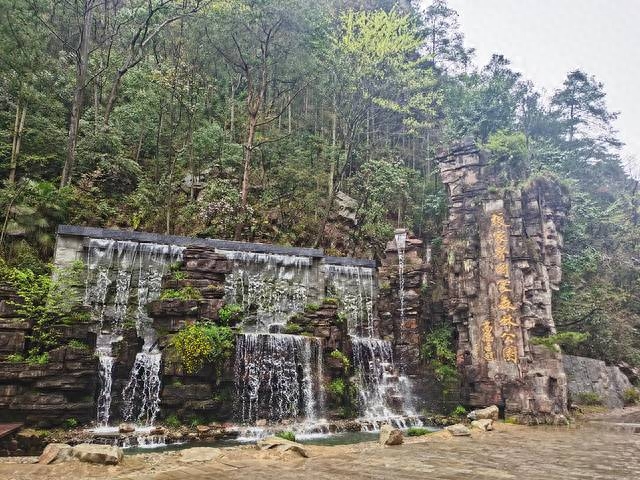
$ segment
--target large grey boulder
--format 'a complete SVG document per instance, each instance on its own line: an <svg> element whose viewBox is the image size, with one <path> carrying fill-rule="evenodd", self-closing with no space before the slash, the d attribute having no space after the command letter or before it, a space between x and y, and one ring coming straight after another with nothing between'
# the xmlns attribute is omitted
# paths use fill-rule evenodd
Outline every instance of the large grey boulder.
<svg viewBox="0 0 640 480"><path fill-rule="evenodd" d="M45 448L38 460L38 464L49 464L55 462L62 462L68 460L72 457L72 447L70 445L62 443L49 443Z"/></svg>
<svg viewBox="0 0 640 480"><path fill-rule="evenodd" d="M481 409L471 411L467 414L467 418L471 420L476 420L487 419L498 420L499 416L499 410L496 404L488 407Z"/></svg>
<svg viewBox="0 0 640 480"><path fill-rule="evenodd" d="M470 436L471 432L468 427L464 425L459 423L460 424L457 424L446 427L446 429L451 435L456 436Z"/></svg>
<svg viewBox="0 0 640 480"><path fill-rule="evenodd" d="M493 430L493 419L482 419L478 420L475 420L471 422L471 426L472 430L474 428L485 431L489 431Z"/></svg>
<svg viewBox="0 0 640 480"><path fill-rule="evenodd" d="M280 452L293 452L305 458L309 456L306 450L302 444L273 436L257 441L256 447L261 450L276 450Z"/></svg>
<svg viewBox="0 0 640 480"><path fill-rule="evenodd" d="M91 444L81 444L73 447L72 452L73 456L83 462L107 465L115 465L119 463L123 460L123 452L121 448L107 445Z"/></svg>
<svg viewBox="0 0 640 480"><path fill-rule="evenodd" d="M390 446L397 445L401 445L404 441L403 437L403 433L399 430L394 428L391 425L385 424L381 426L379 434L379 443L382 445L386 445Z"/></svg>
<svg viewBox="0 0 640 480"><path fill-rule="evenodd" d="M219 457L221 453L219 448L207 447L193 447L181 451L180 454L179 462L184 463L205 462L212 461Z"/></svg>

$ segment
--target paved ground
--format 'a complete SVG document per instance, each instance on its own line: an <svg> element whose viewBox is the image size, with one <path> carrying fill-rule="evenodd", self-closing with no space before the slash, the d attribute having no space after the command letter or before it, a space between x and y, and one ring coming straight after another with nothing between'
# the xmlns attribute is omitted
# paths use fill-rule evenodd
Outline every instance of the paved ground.
<svg viewBox="0 0 640 480"><path fill-rule="evenodd" d="M105 467L74 463L45 466L37 465L0 463L0 480L92 479L145 480L253 479L268 480L311 479L315 480L360 479L382 480L387 479L515 479L519 480L622 479L640 479L640 434L608 427L603 423L583 423L576 427L525 427L500 424L494 432L475 432L472 437L451 437L446 431L415 439L409 439L407 444L396 447L382 447L372 443L346 446L324 447L309 447L310 458L304 459L292 454L284 455L247 448L222 449L216 461L183 463L180 452L173 452L130 456L121 466Z"/></svg>

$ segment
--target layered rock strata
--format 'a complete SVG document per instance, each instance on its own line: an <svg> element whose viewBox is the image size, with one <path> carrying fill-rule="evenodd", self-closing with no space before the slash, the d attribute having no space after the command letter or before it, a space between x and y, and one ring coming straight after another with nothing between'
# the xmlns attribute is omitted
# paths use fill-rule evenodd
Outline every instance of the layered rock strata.
<svg viewBox="0 0 640 480"><path fill-rule="evenodd" d="M532 336L545 336L556 332L551 310L552 292L558 289L561 277L562 231L569 205L565 190L553 180L540 177L515 186L505 186L485 153L469 142L454 147L439 158L442 177L448 196L448 218L445 225L443 243L445 254L446 314L456 327L458 338L458 366L462 374L464 402L472 406L499 405L510 415L535 416L537 421L566 414L567 386L560 354L531 342Z"/></svg>

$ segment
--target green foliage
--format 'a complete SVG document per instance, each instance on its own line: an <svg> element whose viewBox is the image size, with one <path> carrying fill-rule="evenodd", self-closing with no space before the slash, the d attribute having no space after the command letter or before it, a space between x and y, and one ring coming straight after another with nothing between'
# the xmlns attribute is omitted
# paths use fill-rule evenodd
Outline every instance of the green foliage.
<svg viewBox="0 0 640 480"><path fill-rule="evenodd" d="M423 359L427 361L433 370L437 380L441 383L445 392L458 381L458 375L456 363L456 353L453 349L453 327L449 325L442 325L435 328L427 334L422 345L421 351Z"/></svg>
<svg viewBox="0 0 640 480"><path fill-rule="evenodd" d="M6 357L6 361L10 362L11 363L20 363L25 361L25 359L23 355L19 353L14 353L12 354L11 354Z"/></svg>
<svg viewBox="0 0 640 480"><path fill-rule="evenodd" d="M237 304L227 304L221 308L218 312L218 316L220 320L223 324L227 325L238 322L242 317L244 310L242 306Z"/></svg>
<svg viewBox="0 0 640 480"><path fill-rule="evenodd" d="M333 395L337 397L343 397L345 393L346 389L345 381L341 378L336 378L331 381L328 386L328 391Z"/></svg>
<svg viewBox="0 0 640 480"><path fill-rule="evenodd" d="M225 326L219 326L207 323L189 325L180 330L172 339L171 342L184 368L186 373L194 373L204 366L205 363L215 364L216 368L220 369L225 360L229 358L233 352L234 344L234 335L231 329Z"/></svg>
<svg viewBox="0 0 640 480"><path fill-rule="evenodd" d="M309 303L304 306L304 311L307 312L311 312L311 313L315 312L319 310L321 306L319 304L315 303Z"/></svg>
<svg viewBox="0 0 640 480"><path fill-rule="evenodd" d="M411 437L418 436L423 436L428 434L433 433L432 431L422 427L411 427L407 430L406 434Z"/></svg>
<svg viewBox="0 0 640 480"><path fill-rule="evenodd" d="M67 429L71 429L76 428L79 424L78 420L75 418L71 417L64 420L63 425L63 427Z"/></svg>
<svg viewBox="0 0 640 480"><path fill-rule="evenodd" d="M81 301L78 291L78 286L82 284L82 276L84 272L84 266L82 262L75 262L68 268L54 270L52 275L48 274L37 274L30 270L7 266L5 262L0 260L0 279L15 288L22 301L14 303L15 311L21 316L32 321L34 325L28 338L30 346L28 357L35 363L46 363L43 354L60 345L60 338L59 331L54 326L61 323L70 324L88 320L88 313L81 308Z"/></svg>
<svg viewBox="0 0 640 480"><path fill-rule="evenodd" d="M290 431L280 431L275 434L275 436L289 441L295 442L296 438L294 432Z"/></svg>
<svg viewBox="0 0 640 480"><path fill-rule="evenodd" d="M465 407L461 405L457 405L451 412L451 416L458 417L463 417L468 413Z"/></svg>
<svg viewBox="0 0 640 480"><path fill-rule="evenodd" d="M171 415L164 419L164 424L169 427L172 428L176 428L181 427L182 423L178 417L174 414Z"/></svg>
<svg viewBox="0 0 640 480"><path fill-rule="evenodd" d="M31 349L28 356L26 358L26 362L30 365L45 365L49 362L50 358L48 352L38 353L36 349Z"/></svg>
<svg viewBox="0 0 640 480"><path fill-rule="evenodd" d="M67 346L73 349L84 351L89 351L90 349L89 345L81 341L75 339L71 339L67 344Z"/></svg>
<svg viewBox="0 0 640 480"><path fill-rule="evenodd" d="M640 403L640 391L636 388L631 387L624 390L622 395L623 401L625 405L635 405Z"/></svg>
<svg viewBox="0 0 640 480"><path fill-rule="evenodd" d="M331 352L330 357L339 360L341 363L345 372L346 373L349 369L351 365L350 362L349 358L342 352L336 349Z"/></svg>
<svg viewBox="0 0 640 480"><path fill-rule="evenodd" d="M178 290L174 289L167 289L162 292L160 296L160 300L180 300L184 301L195 300L202 300L202 295L200 290L195 287L191 286L185 286Z"/></svg>
<svg viewBox="0 0 640 480"><path fill-rule="evenodd" d="M576 395L575 402L580 405L593 406L602 405L603 401L597 393L591 392L581 392Z"/></svg>
<svg viewBox="0 0 640 480"><path fill-rule="evenodd" d="M304 329L299 325L295 323L288 322L285 326L284 329L284 333L293 335L297 335L301 333Z"/></svg>
<svg viewBox="0 0 640 480"><path fill-rule="evenodd" d="M544 337L531 337L531 343L537 345L542 345L552 351L556 351L557 347L563 348L574 348L581 343L586 341L589 337L589 333L571 332L567 331Z"/></svg>

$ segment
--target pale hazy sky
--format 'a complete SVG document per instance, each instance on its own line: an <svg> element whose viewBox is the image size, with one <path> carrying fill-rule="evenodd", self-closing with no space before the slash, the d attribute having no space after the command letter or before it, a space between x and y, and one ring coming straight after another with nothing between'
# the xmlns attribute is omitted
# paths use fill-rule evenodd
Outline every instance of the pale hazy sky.
<svg viewBox="0 0 640 480"><path fill-rule="evenodd" d="M466 46L476 48L475 64L486 65L492 53L501 53L511 60L514 69L519 71L539 88L551 93L561 85L568 71L579 68L592 75L604 84L609 110L621 112L616 125L625 144L624 154L632 153L640 161L640 0L449 0L449 5L459 13L459 21L465 37ZM432 0L422 0L428 5Z"/></svg>

